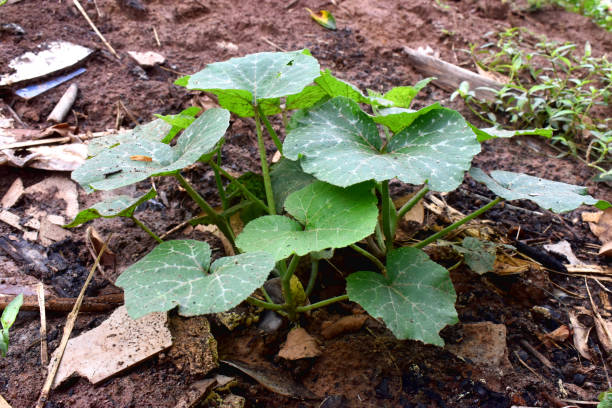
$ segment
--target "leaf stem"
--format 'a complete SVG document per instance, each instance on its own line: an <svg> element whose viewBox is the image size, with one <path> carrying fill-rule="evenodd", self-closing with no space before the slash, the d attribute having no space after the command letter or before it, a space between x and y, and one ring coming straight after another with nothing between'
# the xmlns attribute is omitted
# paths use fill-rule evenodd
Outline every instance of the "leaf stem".
<svg viewBox="0 0 612 408"><path fill-rule="evenodd" d="M217 167L211 166L213 169L216 183L220 199L221 199L222 207L225 212L229 206L229 205L225 190L222 181L221 176L218 169L220 168L221 164L221 150L220 147L217 156ZM210 162L210 163L214 163L214 157Z"/></svg>
<svg viewBox="0 0 612 408"><path fill-rule="evenodd" d="M398 219L400 219L418 203L425 195L429 190L428 186L426 185L421 189L407 202L402 206L398 212Z"/></svg>
<svg viewBox="0 0 612 408"><path fill-rule="evenodd" d="M233 183L235 183L238 188L247 196L249 200L261 207L264 211L268 212L268 207L260 200L247 188L243 184L217 164L212 161L208 162L214 170L218 172L229 180Z"/></svg>
<svg viewBox="0 0 612 408"><path fill-rule="evenodd" d="M380 269L383 274L386 274L386 268L385 266L377 257L366 250L362 248L355 244L351 244L350 247L351 248L362 255L367 258L371 261Z"/></svg>
<svg viewBox="0 0 612 408"><path fill-rule="evenodd" d="M173 174L181 186L185 189L188 194L210 218L212 222L219 227L219 228L234 247L235 247L235 236L226 219L218 214L206 201L189 183L179 172Z"/></svg>
<svg viewBox="0 0 612 408"><path fill-rule="evenodd" d="M386 250L388 254L393 248L393 242L397 220L397 211L396 211L389 193L389 180L386 180L381 183L382 214L382 227L385 238Z"/></svg>
<svg viewBox="0 0 612 408"><path fill-rule="evenodd" d="M267 302L261 300L250 296L246 299L248 301L247 302L257 307L259 307L270 310L279 311L283 309L283 305Z"/></svg>
<svg viewBox="0 0 612 408"><path fill-rule="evenodd" d="M285 309L287 312L290 320L295 321L297 317L295 301L291 289L291 278L296 270L299 263L300 258L298 255L294 254L288 267L281 277L282 289L285 302Z"/></svg>
<svg viewBox="0 0 612 408"><path fill-rule="evenodd" d="M422 248L428 245L436 240L441 238L462 225L468 222L477 217L491 208L503 200L501 197L497 197L492 201L484 206L468 215L462 219L452 224L440 231L436 233L424 240L414 245L415 248Z"/></svg>
<svg viewBox="0 0 612 408"><path fill-rule="evenodd" d="M315 284L318 273L319 267L319 260L317 259L311 261L311 272L309 278L309 279L305 293L306 297L307 297L311 294Z"/></svg>
<svg viewBox="0 0 612 408"><path fill-rule="evenodd" d="M255 101L253 104L256 125L256 129L261 166L268 207L269 214L274 215L276 212L270 178L265 146L261 128L261 122L259 112L260 110Z"/></svg>
<svg viewBox="0 0 612 408"><path fill-rule="evenodd" d="M257 105L257 108L259 115L263 122L266 128L268 133L272 139L278 150L282 155L282 143L279 138L276 132L273 128L269 120L265 114L264 114L262 109L260 105Z"/></svg>
<svg viewBox="0 0 612 408"><path fill-rule="evenodd" d="M131 217L130 217L132 221L148 234L156 241L159 243L163 242L161 238L154 233L148 226L141 221L136 218L136 217L132 215Z"/></svg>
<svg viewBox="0 0 612 408"><path fill-rule="evenodd" d="M323 307L336 302L347 300L349 298L347 294L345 294L328 299L308 305L304 306L301 306L296 308L296 312L300 313L309 311L314 309Z"/></svg>

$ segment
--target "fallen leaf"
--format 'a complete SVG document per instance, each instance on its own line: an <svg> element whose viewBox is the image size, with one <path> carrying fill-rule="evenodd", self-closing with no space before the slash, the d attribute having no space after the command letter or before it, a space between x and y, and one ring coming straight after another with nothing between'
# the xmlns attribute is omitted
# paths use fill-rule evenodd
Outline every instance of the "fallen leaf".
<svg viewBox="0 0 612 408"><path fill-rule="evenodd" d="M40 182L28 187L24 191L24 195L34 195L34 202L39 202L53 199L62 200L65 204L65 208L64 213L67 219L74 219L79 212L78 195L76 184L71 180L69 178L60 176L53 176L47 178Z"/></svg>
<svg viewBox="0 0 612 408"><path fill-rule="evenodd" d="M70 339L64 353L53 384L54 388L75 373L88 378L94 385L109 377L129 368L171 346L173 337L167 327L167 314L158 312L149 314L137 320L130 319L125 306L121 306L114 311L109 318L99 326L74 338Z"/></svg>
<svg viewBox="0 0 612 408"><path fill-rule="evenodd" d="M321 335L326 339L331 339L339 336L345 333L351 333L360 330L363 325L368 318L368 316L364 314L360 314L358 315L353 315L345 316L333 322L324 322L322 326Z"/></svg>
<svg viewBox="0 0 612 408"><path fill-rule="evenodd" d="M303 328L299 327L292 330L288 333L286 341L281 348L278 354L279 357L288 360L297 360L305 358L313 358L318 356L322 353L316 340Z"/></svg>
<svg viewBox="0 0 612 408"><path fill-rule="evenodd" d="M151 162L152 162L152 157L148 156L140 155L133 155L129 157L131 158L130 159L134 161Z"/></svg>
<svg viewBox="0 0 612 408"><path fill-rule="evenodd" d="M586 220L594 220L589 223L589 227L592 233L603 243L598 254L601 255L612 256L612 207L611 207L597 213L592 213L586 216ZM582 216L585 221L585 212Z"/></svg>
<svg viewBox="0 0 612 408"><path fill-rule="evenodd" d="M607 321L603 319L599 313L596 313L594 321L595 321L595 327L598 338L600 343L607 354L610 354L612 351L612 322Z"/></svg>
<svg viewBox="0 0 612 408"><path fill-rule="evenodd" d="M577 349L581 356L589 360L592 360L591 353L587 345L590 328L588 328L583 325L578 320L577 315L570 311L569 310L568 314L573 334L574 345L576 349Z"/></svg>
<svg viewBox="0 0 612 408"><path fill-rule="evenodd" d="M336 22L334 17L329 11L325 10L321 10L318 14L314 13L311 9L307 8L306 9L310 14L311 18L315 21L321 26L330 30L336 30L337 26L336 27Z"/></svg>
<svg viewBox="0 0 612 408"><path fill-rule="evenodd" d="M610 241L603 245L602 246L597 254L600 255L612 256L612 241Z"/></svg>
<svg viewBox="0 0 612 408"><path fill-rule="evenodd" d="M562 325L553 331L549 333L537 333L538 338L545 347L550 348L555 346L559 348L558 343L562 343L568 339L570 335L570 330L566 325Z"/></svg>
<svg viewBox="0 0 612 408"><path fill-rule="evenodd" d="M544 245L544 247L547 251L562 255L567 259L570 265L579 265L583 264L574 254L572 250L571 246L567 240L563 240L556 243L557 244L552 244Z"/></svg>
<svg viewBox="0 0 612 408"><path fill-rule="evenodd" d="M24 187L21 178L18 177L11 185L8 190L4 195L0 203L1 206L6 209L12 207L21 197L24 191Z"/></svg>

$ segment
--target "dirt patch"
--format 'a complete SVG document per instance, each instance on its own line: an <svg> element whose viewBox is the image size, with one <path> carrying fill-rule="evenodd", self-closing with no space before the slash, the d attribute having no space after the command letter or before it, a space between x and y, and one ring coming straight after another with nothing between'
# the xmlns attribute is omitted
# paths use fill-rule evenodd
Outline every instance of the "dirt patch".
<svg viewBox="0 0 612 408"><path fill-rule="evenodd" d="M172 2L153 0L81 2L98 27L122 58L118 61L101 44L80 13L68 2L26 1L2 7L2 21L21 25L25 35L0 30L0 73L8 72L8 61L48 41L66 40L99 50L85 65L87 72L76 79L81 90L68 120L82 131L98 131L118 125L132 128L134 122L118 103L122 103L138 123L149 121L154 113L174 113L198 102L198 97L172 84L178 75L196 72L208 63L259 51L308 48L324 67L364 89L382 91L422 79L403 58L402 47L430 47L446 61L475 70L468 53L462 52L472 43L491 41L494 32L518 25L556 41L590 42L596 56L612 48L612 36L585 18L548 7L536 13L521 12L522 1L508 7L491 0L433 2L428 0L371 2L360 0L329 3L260 1L256 7L226 0ZM222 364L216 372L238 375L238 383L231 391L246 398L248 407L317 407L325 397L343 407L459 407L560 406L560 398L593 398L608 386L600 362L582 360L568 341L557 348L541 347L536 335L568 323L567 310L588 303L583 279L533 268L516 276L477 275L460 266L451 273L459 297L456 305L461 323L489 322L506 327L507 352L512 369L480 366L444 350L412 341L397 341L378 321L368 318L358 331L347 330L337 336L325 336L323 324L360 313L352 303L338 304L304 317L302 324L321 346L322 355L306 363L281 361L276 356L290 328L264 335L254 326L227 329L211 324L221 357L271 368L303 385L321 399L314 401L299 401L275 395L250 378ZM185 348L160 354L118 376L94 386L83 379L72 380L53 392L48 407L173 407L211 365L208 356L197 355L201 333L208 333L207 323L171 317L171 324L185 339ZM592 182L593 171L571 157L557 159L558 152L539 139L525 137L487 141L474 163L486 170L497 169L517 171L569 183L588 185L591 195L611 199L612 188ZM518 234L535 246L566 238L579 259L609 267L611 262L596 257L592 245L598 242L578 216L582 209L560 216L542 213L530 203L519 203L526 213L499 206L486 215L500 234L510 239ZM38 313L24 312L12 330L9 356L0 360L0 394L16 408L33 406L44 380L38 343ZM71 238L38 250L49 259L49 275L36 275L62 296L76 296L93 261L84 246L84 228L77 228ZM117 292L111 283L119 273L153 247L154 241L127 219L97 220L93 224L103 237L116 232L111 247L117 255L117 266L95 279L88 295ZM161 178L154 182L170 204L152 200L136 212L159 235L199 212L174 182ZM224 163L236 171L258 170L253 121L234 117L223 152ZM363 261L347 251L340 251L333 265L321 263L321 290L312 294L311 302L342 293L347 273L363 269ZM68 85L65 84L27 102L7 93L1 96L31 128L45 128L44 120ZM458 192L445 196L448 203L465 214L484 204L489 193L469 177ZM19 176L27 188L50 176L44 171L0 168L0 197ZM430 85L416 98L416 108L437 101L459 110L476 123L459 101L449 102L450 94ZM186 174L205 197L215 203L213 172L197 165ZM38 206L53 214L66 210L64 201L25 199L15 204L14 212L22 218L30 206ZM338 31L327 31L312 22L303 8L328 8L338 20ZM142 69L127 55L128 51L157 51L166 57L165 65ZM212 234L181 229L171 236L206 240L214 249L214 257L222 255L222 245ZM47 336L50 352L58 346L65 317L50 315ZM0 251L0 279L19 274L25 265ZM100 325L107 315L80 315L74 335ZM544 365L523 346L521 339L533 344L555 365L553 370ZM448 344L460 344L464 336L458 327L449 327L442 334ZM89 195L79 190L80 209L103 199L106 192ZM0 224L0 236L19 241L22 236L6 224ZM143 182L120 193L135 194L147 192L151 184ZM394 181L392 188L398 196L412 189ZM546 316L533 312L534 305L550 311ZM591 291L598 300L600 286L590 283ZM452 265L442 257L437 259L446 266ZM429 213L427 222L436 222Z"/></svg>

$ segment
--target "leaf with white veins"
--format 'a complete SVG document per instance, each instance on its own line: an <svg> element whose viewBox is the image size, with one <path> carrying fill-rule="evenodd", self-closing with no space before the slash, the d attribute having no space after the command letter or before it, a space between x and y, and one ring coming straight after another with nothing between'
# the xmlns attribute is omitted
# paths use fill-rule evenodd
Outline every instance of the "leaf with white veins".
<svg viewBox="0 0 612 408"><path fill-rule="evenodd" d="M191 240L176 240L163 242L147 255L124 271L115 283L124 289L126 307L131 317L135 319L149 313L166 311L178 306L179 315L190 316L225 311L239 304L264 283L269 273L274 267L274 261L268 253L256 252L221 258L210 265L211 249L206 242Z"/></svg>

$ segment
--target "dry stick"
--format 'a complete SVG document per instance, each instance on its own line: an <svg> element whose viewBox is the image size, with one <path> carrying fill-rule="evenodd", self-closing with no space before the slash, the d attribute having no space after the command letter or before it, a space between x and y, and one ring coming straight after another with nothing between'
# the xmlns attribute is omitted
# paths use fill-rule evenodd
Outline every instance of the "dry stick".
<svg viewBox="0 0 612 408"><path fill-rule="evenodd" d="M73 3L81 13L87 21L91 27L111 53L118 59L121 59L116 52L110 44L104 37L87 14L83 8L78 0L73 0Z"/></svg>
<svg viewBox="0 0 612 408"><path fill-rule="evenodd" d="M57 104L49 115L46 121L51 121L59 123L63 122L75 101L78 93L78 85L73 82L65 92Z"/></svg>
<svg viewBox="0 0 612 408"><path fill-rule="evenodd" d="M542 381L542 377L532 368L524 361L522 360L516 351L514 351L515 356L521 364L531 372L538 378Z"/></svg>
<svg viewBox="0 0 612 408"><path fill-rule="evenodd" d="M136 126L140 125L133 114L128 109L123 103L120 99L118 102L123 110L124 110L130 119Z"/></svg>
<svg viewBox="0 0 612 408"><path fill-rule="evenodd" d="M63 335L56 355L55 355L50 363L48 375L42 389L35 408L43 408L47 400L51 388L60 364L71 333L73 328L87 288L93 276L95 270L112 237L112 233L111 233L99 253L94 264L91 268L86 280L81 290L73 308L67 318L66 324L64 328ZM77 0L72 0L76 2Z"/></svg>
<svg viewBox="0 0 612 408"><path fill-rule="evenodd" d="M554 365L542 354L529 343L526 340L522 339L524 340L520 340L520 344L523 346L532 354L543 364L552 371L554 369Z"/></svg>
<svg viewBox="0 0 612 408"><path fill-rule="evenodd" d="M271 41L267 38L265 37L261 37L262 40L270 45L275 48L282 52L286 52L287 50L284 49Z"/></svg>
<svg viewBox="0 0 612 408"><path fill-rule="evenodd" d="M23 122L19 115L12 109L10 105L6 104L5 105L6 108L16 121L24 128L28 129L31 127L27 125L27 124Z"/></svg>
<svg viewBox="0 0 612 408"><path fill-rule="evenodd" d="M162 46L156 29L154 26L152 28L155 40L159 48L160 47Z"/></svg>
<svg viewBox="0 0 612 408"><path fill-rule="evenodd" d="M124 298L123 293L110 294L93 297L85 297L81 306L80 312L87 312L98 313L111 310L124 303ZM72 310L77 299L75 298L57 298L54 297L45 299L45 310L52 312L68 312ZM24 296L22 305L20 310L29 311L39 311L39 306L37 296ZM15 295L6 295L0 294L0 310L6 308L10 302L14 299Z"/></svg>
<svg viewBox="0 0 612 408"><path fill-rule="evenodd" d="M37 286L37 293L40 317L41 321L40 331L41 353L41 365L48 366L48 357L46 337L47 335L46 330L46 322L45 303L44 286L40 281Z"/></svg>

